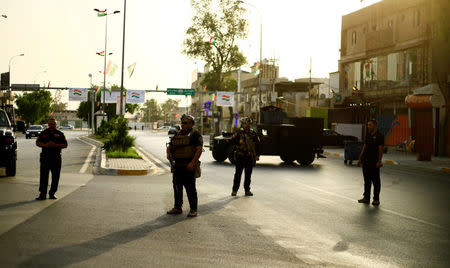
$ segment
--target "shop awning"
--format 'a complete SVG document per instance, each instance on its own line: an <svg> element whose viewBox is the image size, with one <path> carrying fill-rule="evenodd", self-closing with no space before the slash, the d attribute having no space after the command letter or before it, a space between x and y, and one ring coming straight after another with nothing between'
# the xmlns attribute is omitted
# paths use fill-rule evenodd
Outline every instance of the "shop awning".
<svg viewBox="0 0 450 268"><path fill-rule="evenodd" d="M405 100L406 105L410 108L441 108L444 104L445 106L445 100L443 100L442 96L438 95L408 95Z"/></svg>

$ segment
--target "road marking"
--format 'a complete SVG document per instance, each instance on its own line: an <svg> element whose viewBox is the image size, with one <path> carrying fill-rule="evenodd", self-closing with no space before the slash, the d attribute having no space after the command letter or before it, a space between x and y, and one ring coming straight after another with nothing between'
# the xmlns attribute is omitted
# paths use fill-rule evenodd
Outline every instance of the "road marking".
<svg viewBox="0 0 450 268"><path fill-rule="evenodd" d="M84 141L78 137L78 140L82 141L82 142L91 146L93 146L92 147L84 163L79 172L80 173L85 173L89 166L91 161L92 156L96 148L96 146Z"/></svg>
<svg viewBox="0 0 450 268"><path fill-rule="evenodd" d="M446 228L437 224L426 221L412 216L407 215L391 210L383 208L379 208L379 210L398 216L404 218L421 223L427 225L446 230ZM354 203L356 203L355 199L351 198L321 189L298 182L291 179L288 179L293 182L301 185L304 187L320 192L337 197L348 200Z"/></svg>
<svg viewBox="0 0 450 268"><path fill-rule="evenodd" d="M152 162L156 165L170 172L171 170L169 165L163 162L156 157L146 151L141 147L139 146L134 146L139 150L143 153L143 154L149 158L150 162Z"/></svg>

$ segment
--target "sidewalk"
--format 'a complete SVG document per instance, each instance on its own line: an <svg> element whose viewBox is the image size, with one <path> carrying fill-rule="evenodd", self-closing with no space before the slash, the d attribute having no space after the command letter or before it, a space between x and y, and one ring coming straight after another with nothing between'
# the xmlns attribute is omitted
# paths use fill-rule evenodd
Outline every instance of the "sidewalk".
<svg viewBox="0 0 450 268"><path fill-rule="evenodd" d="M432 161L416 161L416 153L407 153L400 151L395 150L395 148L389 147L387 153L383 155L383 164L388 165L398 165L435 170L438 170L442 172L450 173L450 158L446 157L432 157ZM324 155L328 157L338 157L344 159L344 148L324 148ZM352 161L355 163L356 161Z"/></svg>

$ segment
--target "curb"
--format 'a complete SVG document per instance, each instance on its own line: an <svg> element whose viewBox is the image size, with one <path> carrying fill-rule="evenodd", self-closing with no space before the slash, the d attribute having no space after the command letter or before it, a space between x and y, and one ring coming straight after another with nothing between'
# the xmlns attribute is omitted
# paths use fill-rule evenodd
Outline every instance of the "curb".
<svg viewBox="0 0 450 268"><path fill-rule="evenodd" d="M150 174L152 175L156 173L156 169L151 161L149 161L147 157L139 150L135 147L135 148L138 153L138 154L142 156L143 160L149 163L151 167L150 169L123 169L107 168L106 165L106 155L104 151L100 148L99 153L101 159L99 169L98 167L99 174L106 175L118 175L122 176L135 175L146 175ZM103 143L88 137L86 136L81 137L93 143L99 147L103 146Z"/></svg>
<svg viewBox="0 0 450 268"><path fill-rule="evenodd" d="M344 158L344 154L342 153L334 153L325 151L323 154L326 156L331 156L335 157ZM446 173L450 173L450 167L439 167L437 168L428 168L426 169L437 170ZM387 160L383 160L383 164L388 165L402 165L398 162L393 160L385 159Z"/></svg>

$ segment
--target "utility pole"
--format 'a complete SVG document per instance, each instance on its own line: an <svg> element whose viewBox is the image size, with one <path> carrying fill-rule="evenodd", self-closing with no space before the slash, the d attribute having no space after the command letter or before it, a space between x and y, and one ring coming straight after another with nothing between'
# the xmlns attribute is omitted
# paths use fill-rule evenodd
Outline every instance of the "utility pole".
<svg viewBox="0 0 450 268"><path fill-rule="evenodd" d="M273 69L272 70L272 94L271 99L275 94L275 84L277 77L277 70L276 63L280 60L273 57L270 60ZM270 101L273 102L272 100Z"/></svg>
<svg viewBox="0 0 450 268"><path fill-rule="evenodd" d="M126 11L126 0L124 0L124 12L123 29L123 33L122 56L122 60L121 75L121 79L120 98L120 115L123 115L125 111L124 110L124 106L122 102L123 102L124 92L123 79L124 81L124 65L125 47L125 35Z"/></svg>
<svg viewBox="0 0 450 268"><path fill-rule="evenodd" d="M309 106L311 109L311 97L312 81L312 57L310 57L310 67L309 72L310 76L309 83L309 93L308 91L309 99L308 97L309 101Z"/></svg>

